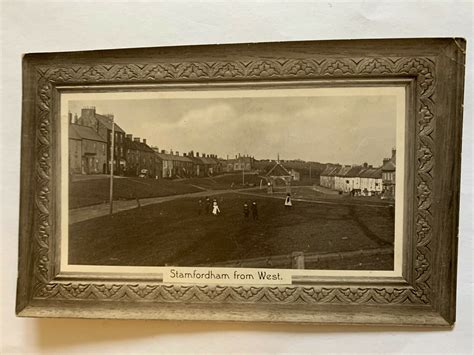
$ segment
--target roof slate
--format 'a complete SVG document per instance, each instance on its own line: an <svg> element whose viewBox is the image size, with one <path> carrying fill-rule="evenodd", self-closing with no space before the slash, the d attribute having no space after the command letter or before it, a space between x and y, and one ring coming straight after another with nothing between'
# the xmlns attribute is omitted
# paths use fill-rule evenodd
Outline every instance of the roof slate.
<svg viewBox="0 0 474 355"><path fill-rule="evenodd" d="M95 116L98 121L105 126L108 130L112 130L112 119L106 116L102 115L96 113ZM114 131L124 133L126 132L116 123L114 123L115 127Z"/></svg>
<svg viewBox="0 0 474 355"><path fill-rule="evenodd" d="M102 142L106 143L107 141L103 138L92 128L91 127L74 124L70 124L69 127L69 138L74 139L85 139L89 140Z"/></svg>
<svg viewBox="0 0 474 355"><path fill-rule="evenodd" d="M159 153L155 152L155 155L160 159L170 161L168 160L175 161L188 162L188 163L193 161L188 157L186 156L181 156L173 154L163 153Z"/></svg>
<svg viewBox="0 0 474 355"><path fill-rule="evenodd" d="M279 162L276 162L276 163L269 171L266 175L267 176L289 176L291 175L289 171Z"/></svg>
<svg viewBox="0 0 474 355"><path fill-rule="evenodd" d="M361 172L364 168L361 166L354 166L343 176L348 177L358 177Z"/></svg>
<svg viewBox="0 0 474 355"><path fill-rule="evenodd" d="M390 160L387 162L382 166L382 170L385 171L395 171L396 167L395 163L391 160Z"/></svg>

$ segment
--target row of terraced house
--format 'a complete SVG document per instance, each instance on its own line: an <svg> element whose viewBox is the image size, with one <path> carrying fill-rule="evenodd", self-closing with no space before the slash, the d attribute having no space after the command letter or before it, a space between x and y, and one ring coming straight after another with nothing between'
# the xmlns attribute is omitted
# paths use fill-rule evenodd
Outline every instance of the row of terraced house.
<svg viewBox="0 0 474 355"><path fill-rule="evenodd" d="M147 140L126 133L113 119L113 115L103 115L97 113L95 107L86 107L81 109L81 116L69 114L69 169L71 174L109 174L113 163L114 174L128 176L144 176L158 178L179 178L211 176L225 172L240 171L252 171L254 161L253 157L239 155L232 159L222 159L213 154L208 154L191 151L181 154L177 151L160 150L156 147L148 145ZM114 145L113 159L111 159L112 135L112 126L114 133L113 141Z"/></svg>
<svg viewBox="0 0 474 355"><path fill-rule="evenodd" d="M396 149L392 149L392 156L383 160L383 164L378 167L374 167L366 163L362 165L350 165L328 164L325 169L320 175L320 185L327 188L345 193L349 193L360 196L368 196L379 195L390 198L395 196Z"/></svg>

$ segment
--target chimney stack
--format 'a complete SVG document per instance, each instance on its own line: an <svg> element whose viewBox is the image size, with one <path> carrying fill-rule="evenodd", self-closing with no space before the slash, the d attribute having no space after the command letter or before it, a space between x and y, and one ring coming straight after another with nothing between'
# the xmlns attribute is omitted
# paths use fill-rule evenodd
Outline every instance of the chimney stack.
<svg viewBox="0 0 474 355"><path fill-rule="evenodd" d="M176 151L176 156L179 156L179 151Z"/></svg>
<svg viewBox="0 0 474 355"><path fill-rule="evenodd" d="M85 107L81 109L81 117L84 118L89 119L87 118L95 117L96 110L94 106L89 106L91 107Z"/></svg>
<svg viewBox="0 0 474 355"><path fill-rule="evenodd" d="M138 137L136 137L132 140L135 142L140 143L140 138Z"/></svg>
<svg viewBox="0 0 474 355"><path fill-rule="evenodd" d="M146 144L147 142L147 140L145 139L143 139L143 143Z"/></svg>
<svg viewBox="0 0 474 355"><path fill-rule="evenodd" d="M77 112L74 116L74 123L77 124L79 123L79 118L78 120Z"/></svg>
<svg viewBox="0 0 474 355"><path fill-rule="evenodd" d="M133 135L131 134L126 134L126 139L131 140L133 140Z"/></svg>
<svg viewBox="0 0 474 355"><path fill-rule="evenodd" d="M196 152L196 157L199 157L200 156L199 152Z"/></svg>
<svg viewBox="0 0 474 355"><path fill-rule="evenodd" d="M163 154L166 154L166 151L165 150L161 150L162 155Z"/></svg>
<svg viewBox="0 0 474 355"><path fill-rule="evenodd" d="M71 112L68 112L68 119L69 123L73 123L73 116Z"/></svg>

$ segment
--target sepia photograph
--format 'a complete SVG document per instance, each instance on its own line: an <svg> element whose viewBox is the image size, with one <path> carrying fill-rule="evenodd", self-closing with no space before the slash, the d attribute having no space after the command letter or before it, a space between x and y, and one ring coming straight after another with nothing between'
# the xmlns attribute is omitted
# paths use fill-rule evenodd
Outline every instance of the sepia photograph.
<svg viewBox="0 0 474 355"><path fill-rule="evenodd" d="M405 107L405 87L273 87L246 89L225 88L189 90L64 93L61 98L62 142L67 148L62 151L65 199L63 218L67 223L68 236L63 236L63 261L66 265L85 266L168 267L173 266L329 270L393 271L400 260L402 214Z"/></svg>

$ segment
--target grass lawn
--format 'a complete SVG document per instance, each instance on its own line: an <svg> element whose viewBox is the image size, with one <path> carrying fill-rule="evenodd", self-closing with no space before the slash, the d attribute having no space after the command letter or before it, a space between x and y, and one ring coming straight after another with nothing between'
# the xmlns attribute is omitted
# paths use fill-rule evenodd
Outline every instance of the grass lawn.
<svg viewBox="0 0 474 355"><path fill-rule="evenodd" d="M391 246L393 242L394 219L392 211L384 206L321 204L306 202L295 202L291 210L285 210L281 199L249 196L236 193L225 193L217 196L221 212L217 217L199 214L198 201L194 198L183 198L118 213L113 215L96 218L70 225L69 230L69 262L73 264L151 266L176 265L182 266L205 265L233 260L257 258L301 252L307 253L322 252L340 252ZM373 257L354 263L353 269L393 269L393 256L387 256L384 260L378 261ZM259 220L244 219L242 209L244 201L257 201L259 208ZM345 267L339 262L328 262L314 268L336 269Z"/></svg>
<svg viewBox="0 0 474 355"><path fill-rule="evenodd" d="M178 181L186 184L195 185L206 189L217 190L230 189L234 188L236 189L244 187L243 184L242 173L233 173L231 174L227 174L219 175L214 177L196 178L192 178ZM244 182L246 187L250 185L259 186L262 179L258 174L254 173L246 173ZM265 181L261 182L265 185Z"/></svg>
<svg viewBox="0 0 474 355"><path fill-rule="evenodd" d="M157 180L153 179L127 178L118 177L114 179L114 200L133 199L137 198L157 197L196 192L201 191L198 188L181 182L162 179ZM71 209L108 202L109 196L110 182L107 177L84 180L73 181L70 185L69 194L69 209Z"/></svg>
<svg viewBox="0 0 474 355"><path fill-rule="evenodd" d="M318 191L318 187L314 188L309 186L296 186L292 185L291 190L291 196L295 199L305 199L317 201L328 201L355 204L365 204L385 206L395 204L390 200L382 200L377 196L351 196L347 193L342 194L334 193L326 193ZM286 188L282 187L278 187L274 189L274 196L286 196ZM267 189L256 189L252 191L263 195L267 195Z"/></svg>

